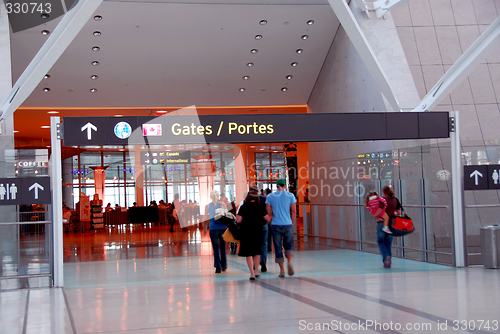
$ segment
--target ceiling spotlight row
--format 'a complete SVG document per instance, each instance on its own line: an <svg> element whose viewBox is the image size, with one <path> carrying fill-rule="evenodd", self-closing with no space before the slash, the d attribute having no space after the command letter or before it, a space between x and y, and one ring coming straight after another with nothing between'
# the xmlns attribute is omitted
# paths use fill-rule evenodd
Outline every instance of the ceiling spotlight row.
<svg viewBox="0 0 500 334"><path fill-rule="evenodd" d="M283 87L282 86L281 91L285 92L289 89L287 87ZM239 88L238 91L241 92L245 92L246 90L246 88ZM262 91L265 91L265 89L262 89Z"/></svg>
<svg viewBox="0 0 500 334"><path fill-rule="evenodd" d="M250 78L250 76L246 75L241 78L244 80L249 80ZM288 75L287 74L286 79L290 80L294 77L292 75Z"/></svg>
<svg viewBox="0 0 500 334"><path fill-rule="evenodd" d="M262 25L266 25L268 23L267 20L262 20L258 22L260 23L258 24ZM314 24L314 20L309 20L305 23L308 25L312 25Z"/></svg>
<svg viewBox="0 0 500 334"><path fill-rule="evenodd" d="M102 35L101 31L97 30L93 32L93 36L98 37ZM95 15L94 18L95 21L100 21L103 19L101 15ZM92 51L96 52L99 51L100 51L100 47L96 45L92 47ZM95 60L91 62L92 67L93 66L97 66L99 65L99 61ZM94 74L90 76L91 81L92 80L94 80L98 79L98 75ZM97 88L91 88L89 91L92 93L94 93L98 91Z"/></svg>
<svg viewBox="0 0 500 334"><path fill-rule="evenodd" d="M43 87L43 92L47 93L51 91L51 89L47 87L45 87L44 89ZM97 92L97 89L96 88L92 88L89 90L92 94L93 93Z"/></svg>

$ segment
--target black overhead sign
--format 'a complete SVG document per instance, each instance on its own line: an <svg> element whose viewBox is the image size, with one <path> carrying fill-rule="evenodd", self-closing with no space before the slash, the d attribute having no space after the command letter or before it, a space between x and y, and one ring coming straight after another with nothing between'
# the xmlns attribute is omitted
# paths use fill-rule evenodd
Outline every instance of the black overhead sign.
<svg viewBox="0 0 500 334"><path fill-rule="evenodd" d="M471 166L464 166L464 190L479 190L496 189L500 189L500 165L473 165Z"/></svg>
<svg viewBox="0 0 500 334"><path fill-rule="evenodd" d="M445 112L414 113L410 112L400 113L366 113L289 114L219 115L200 115L145 117L63 117L64 145L71 146L174 144L247 143L290 142L358 141L367 140L389 140L443 138L449 138L449 114Z"/></svg>
<svg viewBox="0 0 500 334"><path fill-rule="evenodd" d="M190 151L156 151L149 150L145 151L141 151L141 164L144 165L170 164L189 164L191 159L190 158Z"/></svg>
<svg viewBox="0 0 500 334"><path fill-rule="evenodd" d="M0 205L11 205L34 204L47 204L51 203L50 178L48 177L32 177L30 178L0 178Z"/></svg>

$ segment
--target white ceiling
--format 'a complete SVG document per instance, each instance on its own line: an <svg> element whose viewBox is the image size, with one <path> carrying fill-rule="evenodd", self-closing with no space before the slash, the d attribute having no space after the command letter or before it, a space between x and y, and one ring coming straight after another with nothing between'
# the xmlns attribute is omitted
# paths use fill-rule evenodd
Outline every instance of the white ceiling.
<svg viewBox="0 0 500 334"><path fill-rule="evenodd" d="M303 105L307 102L339 25L337 18L326 1L266 1L264 5L259 1L209 1L197 0L196 3L176 3L171 1L119 2L105 1L94 14L102 16L102 21L90 20L50 71L50 78L44 79L21 107L137 107L234 106ZM45 29L53 32L59 18L41 26L11 34L13 80L17 79L46 39L40 32ZM92 51L92 46L100 46L100 51ZM99 61L99 66L90 65L93 60ZM101 36L94 36L93 31L101 31ZM258 49L258 54L251 54L250 49ZM42 92L44 87L51 88L49 93ZM98 76L97 81L89 78L94 74ZM260 20L267 20L267 24L259 25ZM296 49L304 49L301 54L296 54ZM255 63L252 68L245 65L250 62ZM255 35L263 35L262 39L256 40ZM246 75L250 76L249 81L241 78ZM314 20L313 26L306 23L310 20ZM301 39L304 34L310 37L305 40ZM292 67L291 62L297 62L298 66ZM90 88L96 88L97 92L91 93ZM286 79L287 74L294 77L290 80ZM285 93L283 87L289 88Z"/></svg>

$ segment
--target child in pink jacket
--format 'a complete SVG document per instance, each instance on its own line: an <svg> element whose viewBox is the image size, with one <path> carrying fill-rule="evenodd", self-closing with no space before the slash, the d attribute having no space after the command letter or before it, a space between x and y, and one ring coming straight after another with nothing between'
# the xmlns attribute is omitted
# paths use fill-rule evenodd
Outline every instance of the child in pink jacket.
<svg viewBox="0 0 500 334"><path fill-rule="evenodd" d="M379 195L376 191L370 191L366 198L366 206L368 211L372 214L375 219L379 220L383 220L383 225L384 225L382 229L385 233L392 234L389 228L389 217L385 211L387 207L387 203L385 199Z"/></svg>

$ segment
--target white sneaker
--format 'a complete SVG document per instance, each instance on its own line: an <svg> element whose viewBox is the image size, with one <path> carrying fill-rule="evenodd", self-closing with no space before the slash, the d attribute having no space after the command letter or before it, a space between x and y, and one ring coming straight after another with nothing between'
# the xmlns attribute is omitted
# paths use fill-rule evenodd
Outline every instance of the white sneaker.
<svg viewBox="0 0 500 334"><path fill-rule="evenodd" d="M383 226L382 231L388 234L393 234L390 229L386 226Z"/></svg>

